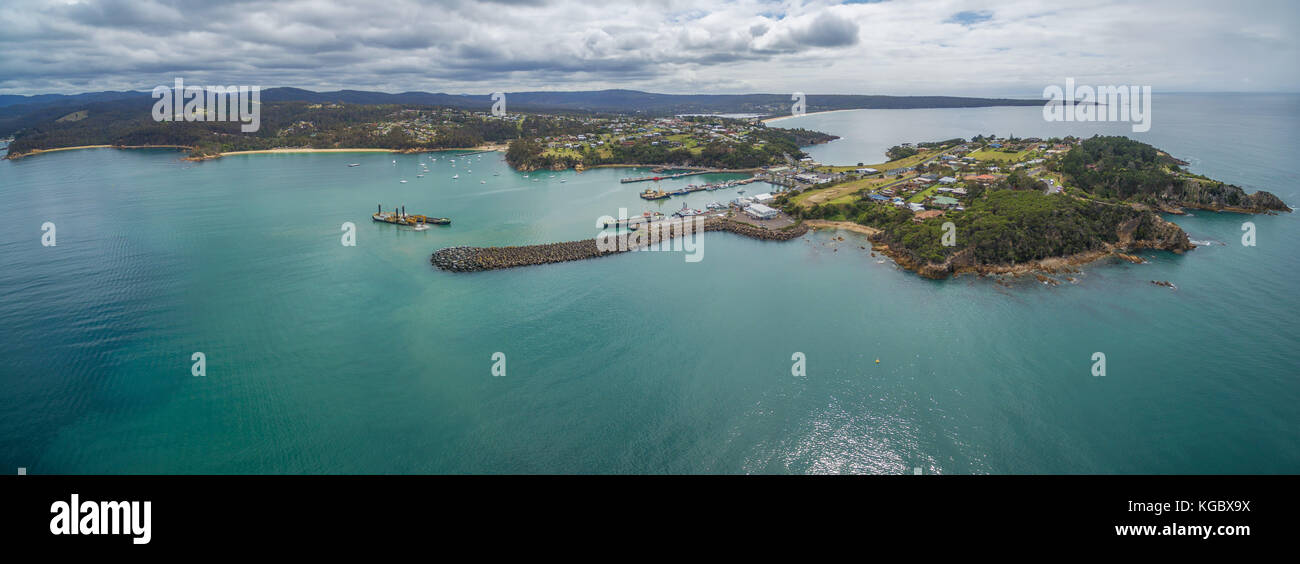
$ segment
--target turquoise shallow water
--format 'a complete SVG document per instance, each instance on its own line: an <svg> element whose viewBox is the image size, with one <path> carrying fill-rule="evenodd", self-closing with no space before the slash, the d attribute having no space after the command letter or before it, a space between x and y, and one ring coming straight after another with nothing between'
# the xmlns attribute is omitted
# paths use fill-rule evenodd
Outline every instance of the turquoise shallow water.
<svg viewBox="0 0 1300 564"><path fill-rule="evenodd" d="M1086 267L1078 285L1002 287L978 278L926 281L870 256L860 235L822 232L781 244L710 233L701 262L687 263L682 253L637 253L592 261L468 275L439 272L427 263L430 252L448 245L522 244L591 237L599 215L681 207L681 197L647 205L635 196L645 185L617 183L629 170L522 174L508 170L498 154L458 158L442 153L424 178L416 178L423 155L350 154L254 155L187 164L173 151L83 150L0 163L0 463L38 473L369 473L534 472L908 473L919 466L927 473L1290 473L1300 471L1300 343L1290 321L1297 304L1297 217L1203 214L1176 219L1196 241L1218 242L1183 256L1145 252L1150 264L1101 263ZM1177 96L1158 100L1151 133L1138 137L1191 161L1195 171L1300 202L1294 166L1300 104L1295 96ZM875 162L892 143L986 133L1052 135L1035 107L840 113L806 116L787 124L824 129L846 138L810 151L827 162ZM454 218L454 225L418 233L372 223L367 216L381 203ZM1241 223L1256 222L1259 246L1240 246ZM734 197L731 191L690 196L693 208ZM357 224L357 247L340 245L340 224ZM58 246L42 248L40 225L55 222ZM207 377L190 376L192 352L207 355ZM1091 354L1107 354L1107 377L1091 377ZM493 352L506 353L506 377L491 376ZM791 376L791 354L807 356L807 376ZM1177 291L1152 286L1150 279L1173 281Z"/></svg>

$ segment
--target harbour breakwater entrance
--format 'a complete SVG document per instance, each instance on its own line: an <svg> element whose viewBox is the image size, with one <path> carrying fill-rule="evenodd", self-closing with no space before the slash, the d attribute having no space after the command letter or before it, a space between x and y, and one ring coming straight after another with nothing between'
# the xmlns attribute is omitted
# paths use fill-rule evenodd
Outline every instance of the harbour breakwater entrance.
<svg viewBox="0 0 1300 564"><path fill-rule="evenodd" d="M639 235L632 233L620 233L616 250L603 250L597 239L522 246L492 247L470 247L464 246L444 248L432 254L431 263L439 269L457 272L474 272L589 259L619 253L636 251L662 242L679 234L679 229L651 230L643 244L636 244ZM801 223L780 229L768 229L724 218L712 217L703 221L703 231L725 231L761 240L786 241L805 235L809 228Z"/></svg>

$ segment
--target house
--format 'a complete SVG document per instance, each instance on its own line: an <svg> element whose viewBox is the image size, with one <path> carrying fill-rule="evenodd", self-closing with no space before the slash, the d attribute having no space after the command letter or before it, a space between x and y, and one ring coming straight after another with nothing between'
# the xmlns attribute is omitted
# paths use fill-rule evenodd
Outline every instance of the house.
<svg viewBox="0 0 1300 564"><path fill-rule="evenodd" d="M946 208L954 207L959 205L959 201L954 198L946 196L937 196L932 199L932 203L935 207Z"/></svg>
<svg viewBox="0 0 1300 564"><path fill-rule="evenodd" d="M941 184L951 184L957 182L956 178L946 176L938 179Z"/></svg>
<svg viewBox="0 0 1300 564"><path fill-rule="evenodd" d="M924 211L925 207L919 203L910 203L906 205L911 211L916 212Z"/></svg>
<svg viewBox="0 0 1300 564"><path fill-rule="evenodd" d="M777 217L778 211L762 204L754 203L745 208L745 213L750 216L756 219L771 219Z"/></svg>
<svg viewBox="0 0 1300 564"><path fill-rule="evenodd" d="M880 172L876 169L872 168L859 168L855 171L860 174L874 174Z"/></svg>
<svg viewBox="0 0 1300 564"><path fill-rule="evenodd" d="M915 213L912 219L917 222L942 216L944 212L940 210L926 210Z"/></svg>
<svg viewBox="0 0 1300 564"><path fill-rule="evenodd" d="M768 202L774 199L774 196L770 193L763 193L752 196L752 201L758 203L763 203Z"/></svg>

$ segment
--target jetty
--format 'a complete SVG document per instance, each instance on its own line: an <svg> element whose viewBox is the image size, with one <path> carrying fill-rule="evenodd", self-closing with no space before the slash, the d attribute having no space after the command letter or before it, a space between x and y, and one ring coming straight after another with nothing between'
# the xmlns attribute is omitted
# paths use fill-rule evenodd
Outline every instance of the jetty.
<svg viewBox="0 0 1300 564"><path fill-rule="evenodd" d="M638 216L620 219L616 219L611 222L605 222L603 227L626 227L630 229L637 229L639 225L665 220L667 216L660 212L646 212L645 214Z"/></svg>
<svg viewBox="0 0 1300 564"><path fill-rule="evenodd" d="M639 194L642 199L651 200L664 199L673 196L687 195L694 192L705 191L711 191L719 189L746 185L761 180L757 176L745 179L732 180L713 183L696 185L694 184L679 188L670 192L649 188Z"/></svg>
<svg viewBox="0 0 1300 564"><path fill-rule="evenodd" d="M627 178L620 179L620 183L631 183L649 181L658 181L685 177L695 175L728 172L720 169L693 169L675 173L669 174Z"/></svg>
<svg viewBox="0 0 1300 564"><path fill-rule="evenodd" d="M617 248L626 250L601 250L596 239L523 246L491 247L471 247L463 246L444 248L432 254L431 263L439 269L455 272L474 272L582 260L638 250L681 234L679 229L651 229L647 235L619 234ZM768 229L724 218L713 217L701 220L685 220L671 223L675 225L702 225L703 231L725 231L761 240L786 241L805 235L809 228L801 222L782 229Z"/></svg>

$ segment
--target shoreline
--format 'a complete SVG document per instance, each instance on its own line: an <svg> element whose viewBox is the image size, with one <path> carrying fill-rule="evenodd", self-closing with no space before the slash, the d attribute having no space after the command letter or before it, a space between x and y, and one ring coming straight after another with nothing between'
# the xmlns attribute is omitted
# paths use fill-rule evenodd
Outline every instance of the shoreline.
<svg viewBox="0 0 1300 564"><path fill-rule="evenodd" d="M867 109L865 107L860 109L827 110L814 112L808 112L798 116L788 115L790 116L781 116L761 119L761 123L767 124L783 120L785 120L816 115L844 112L859 111ZM901 109L908 109L906 108L898 108Z"/></svg>
<svg viewBox="0 0 1300 564"><path fill-rule="evenodd" d="M396 153L407 154L454 151L477 151L481 152L494 151L504 151L506 146L502 144L485 144L467 148L446 148L428 149L422 148L410 149L372 148L283 148L222 152L216 156L225 156L255 154L286 154L309 153Z"/></svg>
<svg viewBox="0 0 1300 564"><path fill-rule="evenodd" d="M139 145L125 146L105 144L99 145L88 145L65 147L46 149L35 149L25 153L9 153L4 158L14 160L30 156L34 156L46 153L90 149L106 148L117 149L190 149L193 147L176 145Z"/></svg>
<svg viewBox="0 0 1300 564"><path fill-rule="evenodd" d="M871 244L871 251L883 254L901 268L924 278L939 280L954 278L967 274L979 276L1012 276L1035 275L1041 282L1053 284L1058 283L1044 275L1076 272L1078 267L1112 257L1136 264L1141 264L1147 261L1130 253L1143 249L1163 250L1179 254L1186 251L1164 249L1143 241L1135 241L1129 246L1107 244L1105 248L1063 256L1044 258L1022 263L993 265L959 265L953 264L961 253L955 254L943 263L918 262L903 252L892 248L889 244L878 242L873 238L883 232L879 229L846 221L805 220L804 224L814 229L834 229L845 230L865 235Z"/></svg>
<svg viewBox="0 0 1300 564"><path fill-rule="evenodd" d="M185 160L196 161L209 160L231 155L264 154L329 153L367 153L372 152L405 154L453 151L476 151L481 152L496 151L500 152L506 150L506 145L489 143L474 147L462 148L411 149L373 148L282 148L223 152L215 155L195 156L185 156ZM122 145L100 144L44 149L35 149L25 153L7 154L4 158L13 160L47 153L88 149L106 148L111 149L181 149L193 151L195 147L179 145Z"/></svg>

